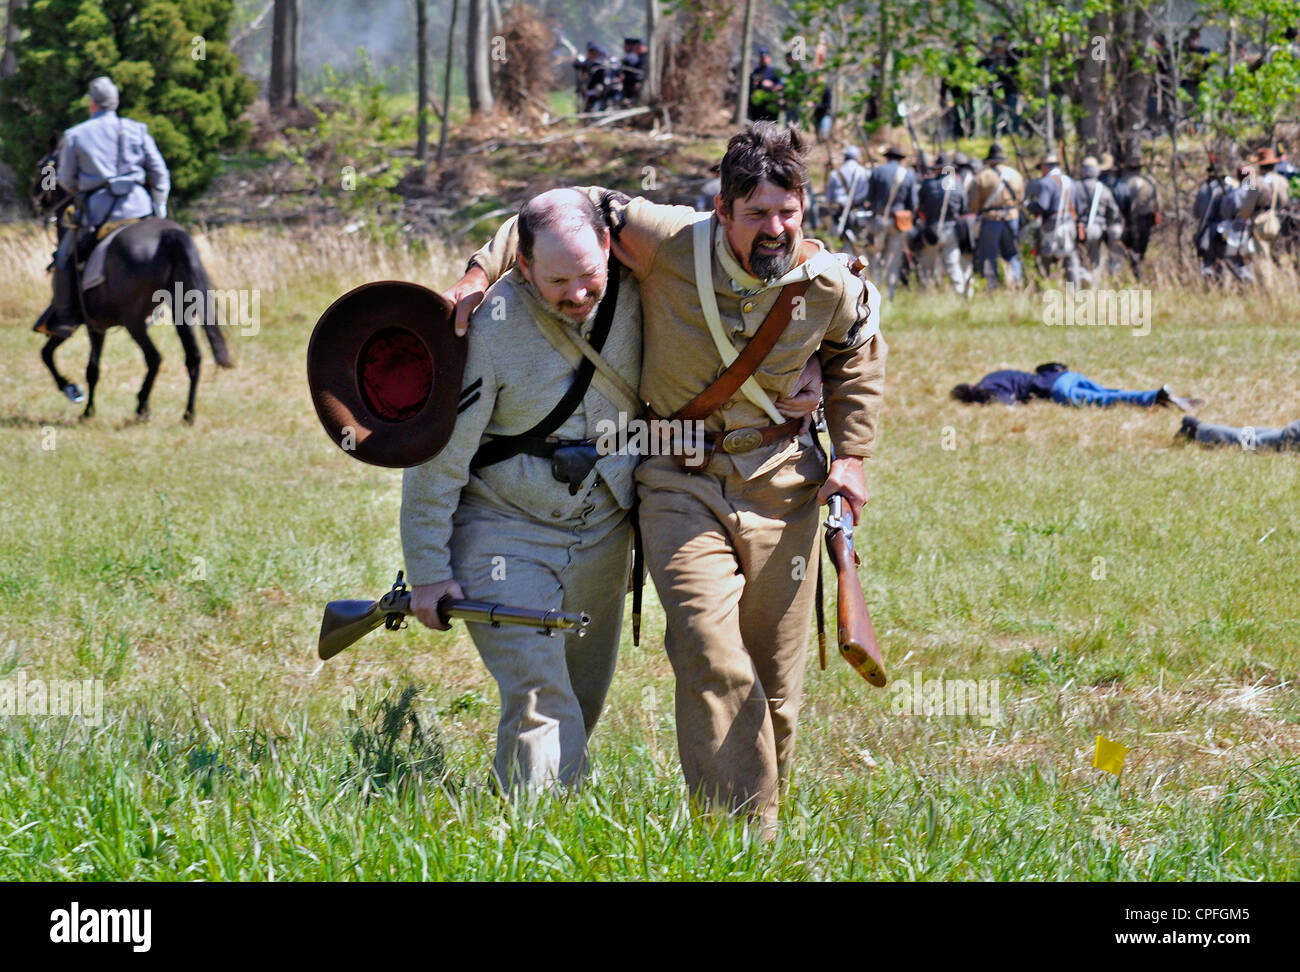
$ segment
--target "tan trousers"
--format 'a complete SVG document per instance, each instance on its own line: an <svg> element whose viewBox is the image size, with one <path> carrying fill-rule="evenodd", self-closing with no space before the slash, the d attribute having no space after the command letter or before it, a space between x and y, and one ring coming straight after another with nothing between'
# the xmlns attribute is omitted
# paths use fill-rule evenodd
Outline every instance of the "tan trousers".
<svg viewBox="0 0 1300 972"><path fill-rule="evenodd" d="M797 451L775 468L743 482L726 454L719 452L703 473L682 473L669 456L646 458L637 470L646 561L666 613L666 649L676 677L676 711L679 752L688 789L705 803L756 814L768 825L776 822L779 794L790 778L815 586L819 511L815 495L826 474L823 461L805 434Z"/></svg>
<svg viewBox="0 0 1300 972"><path fill-rule="evenodd" d="M597 482L577 517L547 523L518 512L463 501L455 516L451 547L453 572L469 599L493 601L517 606L588 613L592 620L585 637L559 633L549 637L530 627L466 623L471 637L500 690L501 706L494 771L503 789L537 791L581 781L588 767L587 743L601 712L615 667L630 563L632 530L627 516L604 484Z"/></svg>

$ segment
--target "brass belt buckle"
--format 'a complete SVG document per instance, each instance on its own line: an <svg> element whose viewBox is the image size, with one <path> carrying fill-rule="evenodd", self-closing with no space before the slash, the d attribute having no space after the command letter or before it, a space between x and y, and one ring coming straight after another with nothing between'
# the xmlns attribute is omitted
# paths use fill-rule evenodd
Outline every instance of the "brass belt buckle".
<svg viewBox="0 0 1300 972"><path fill-rule="evenodd" d="M762 441L762 433L760 429L754 428L744 428L730 431L723 436L722 443L724 451L730 454L737 454L749 452L758 447Z"/></svg>

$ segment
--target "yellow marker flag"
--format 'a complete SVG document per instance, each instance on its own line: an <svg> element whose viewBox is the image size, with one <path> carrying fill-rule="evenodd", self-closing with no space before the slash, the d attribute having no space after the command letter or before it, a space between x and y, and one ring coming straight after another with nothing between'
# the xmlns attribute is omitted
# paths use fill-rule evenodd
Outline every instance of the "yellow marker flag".
<svg viewBox="0 0 1300 972"><path fill-rule="evenodd" d="M1126 746L1106 739L1100 735L1097 735L1093 767L1116 775L1120 774L1126 756L1129 750Z"/></svg>

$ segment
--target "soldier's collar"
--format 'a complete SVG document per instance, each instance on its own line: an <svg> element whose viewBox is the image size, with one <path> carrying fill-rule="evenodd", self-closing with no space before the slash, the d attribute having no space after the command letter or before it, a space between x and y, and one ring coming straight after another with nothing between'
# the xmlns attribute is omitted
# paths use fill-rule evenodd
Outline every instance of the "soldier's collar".
<svg viewBox="0 0 1300 972"><path fill-rule="evenodd" d="M810 240L817 248L814 254L781 276L770 280L762 280L755 277L743 268L734 254L721 224L714 215L714 249L728 278L732 292L744 296L752 296L772 288L780 288L790 283L813 279L828 272L837 262L820 241Z"/></svg>

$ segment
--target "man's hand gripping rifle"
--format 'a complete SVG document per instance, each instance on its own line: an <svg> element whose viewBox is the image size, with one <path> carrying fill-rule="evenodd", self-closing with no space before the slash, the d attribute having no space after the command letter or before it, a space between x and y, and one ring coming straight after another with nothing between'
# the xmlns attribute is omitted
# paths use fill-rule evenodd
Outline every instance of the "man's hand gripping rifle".
<svg viewBox="0 0 1300 972"><path fill-rule="evenodd" d="M853 543L853 515L841 495L830 496L825 524L825 545L838 577L837 609L839 652L859 674L872 685L880 687L887 683L882 657L857 571L860 562ZM817 612L820 668L826 668L826 652L822 598L822 576L819 562L817 601ZM815 428L817 433L827 432L824 410L819 408L815 415ZM827 435L830 463L835 461L834 447Z"/></svg>
<svg viewBox="0 0 1300 972"><path fill-rule="evenodd" d="M364 636L382 625L391 631L407 627L405 616L410 613L410 593L403 579L403 572L399 571L392 589L378 601L350 600L331 601L326 606L321 627L318 652L321 659L331 658ZM557 630L574 630L578 637L584 637L590 618L584 611L576 614L557 611L515 607L490 602L445 598L438 603L438 611L444 622L456 618L499 626L503 624L534 626L543 634L550 636Z"/></svg>

